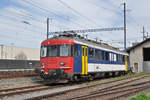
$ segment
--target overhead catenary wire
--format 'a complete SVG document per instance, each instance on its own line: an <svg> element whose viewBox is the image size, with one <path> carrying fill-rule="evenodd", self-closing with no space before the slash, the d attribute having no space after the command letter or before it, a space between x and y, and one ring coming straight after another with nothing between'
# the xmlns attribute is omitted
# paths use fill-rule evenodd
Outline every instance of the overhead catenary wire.
<svg viewBox="0 0 150 100"><path fill-rule="evenodd" d="M70 6L66 3L61 0L56 0L59 2L63 5L67 7L67 8L71 10L78 15L82 17L88 21L89 21L99 27L101 25L99 25L94 21L82 14Z"/></svg>
<svg viewBox="0 0 150 100"><path fill-rule="evenodd" d="M36 2L31 1L33 0L27 1L28 0L23 0L24 2L30 5L43 11L49 14L52 14L57 17L66 21L68 21L68 19L69 18L64 18L63 16L56 14L58 13L53 12L48 9L41 7L37 4L36 3ZM80 24L74 21L70 20L69 21L70 21L74 24L75 24L81 27L85 28L86 26Z"/></svg>

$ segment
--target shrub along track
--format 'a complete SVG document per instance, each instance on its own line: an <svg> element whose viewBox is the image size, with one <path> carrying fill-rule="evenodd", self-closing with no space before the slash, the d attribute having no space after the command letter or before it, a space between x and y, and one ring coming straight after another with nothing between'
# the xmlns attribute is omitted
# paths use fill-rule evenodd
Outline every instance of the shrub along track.
<svg viewBox="0 0 150 100"><path fill-rule="evenodd" d="M90 98L90 99L92 98L96 98L98 97L99 99L98 94L102 94L99 96L106 96L108 94L115 93L113 94L117 93L117 91L113 91L116 90L118 90L119 93L119 91L122 93L120 89L122 89L124 87L130 87L130 88L128 88L133 90L131 91L140 91L144 89L149 88L149 85L147 85L150 81L144 82L147 84L143 86L144 85L141 85L145 83L131 84L129 84L137 80L140 80L146 77L147 76L143 75L141 76L140 76L132 78L128 78L117 80L115 80L107 82L91 85L87 86L83 86L79 88L71 89L65 90L67 91L62 91L58 92L58 91L54 93L38 96L27 99L25 100L33 100L48 99L65 99L63 100L70 99L70 100L75 99L75 100L77 99L81 100L84 99L86 100ZM75 97L74 96L73 98L74 94L73 92L77 91L81 91L82 94L85 90L83 89L91 89L101 85L104 84L104 85L114 83L114 82L118 82L118 84L112 85L108 87L102 88L104 89L100 89L97 91L89 92L89 93L85 95L85 94L83 95L81 94ZM127 91L127 88L125 88L126 90L123 89L122 91ZM131 87L133 87L135 88L131 88ZM69 94L72 93L72 95ZM118 97L113 97L116 98Z"/></svg>

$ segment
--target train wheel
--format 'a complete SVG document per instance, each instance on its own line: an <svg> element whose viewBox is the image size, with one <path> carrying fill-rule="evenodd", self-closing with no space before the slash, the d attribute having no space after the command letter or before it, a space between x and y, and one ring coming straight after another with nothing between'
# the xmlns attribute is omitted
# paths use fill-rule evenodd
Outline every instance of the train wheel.
<svg viewBox="0 0 150 100"><path fill-rule="evenodd" d="M76 75L75 75L73 79L77 82L80 81L79 77Z"/></svg>
<svg viewBox="0 0 150 100"><path fill-rule="evenodd" d="M90 74L89 76L88 74L88 79L89 81L93 81L94 80L94 76Z"/></svg>

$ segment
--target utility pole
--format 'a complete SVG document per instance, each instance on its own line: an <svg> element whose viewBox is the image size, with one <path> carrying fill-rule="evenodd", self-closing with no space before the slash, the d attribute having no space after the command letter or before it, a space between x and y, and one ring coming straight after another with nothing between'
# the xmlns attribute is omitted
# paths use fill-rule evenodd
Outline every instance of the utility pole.
<svg viewBox="0 0 150 100"><path fill-rule="evenodd" d="M126 51L126 3L124 3L124 48Z"/></svg>
<svg viewBox="0 0 150 100"><path fill-rule="evenodd" d="M47 18L47 38L48 40L49 30L49 18Z"/></svg>
<svg viewBox="0 0 150 100"><path fill-rule="evenodd" d="M84 35L86 36L86 39L88 39L88 34Z"/></svg>
<svg viewBox="0 0 150 100"><path fill-rule="evenodd" d="M143 36L143 42L145 39L145 29L143 25L143 32L142 30Z"/></svg>
<svg viewBox="0 0 150 100"><path fill-rule="evenodd" d="M96 37L95 39L97 43L98 38Z"/></svg>

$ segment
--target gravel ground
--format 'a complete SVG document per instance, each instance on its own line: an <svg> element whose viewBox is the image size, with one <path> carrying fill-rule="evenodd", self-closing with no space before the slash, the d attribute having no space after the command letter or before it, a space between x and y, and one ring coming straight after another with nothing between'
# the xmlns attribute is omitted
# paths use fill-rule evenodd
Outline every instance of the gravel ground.
<svg viewBox="0 0 150 100"><path fill-rule="evenodd" d="M14 88L17 87L27 86L31 85L40 84L40 80L41 82L42 80L40 77L36 76L34 77L25 77L19 78L5 79L0 79L0 89Z"/></svg>
<svg viewBox="0 0 150 100"><path fill-rule="evenodd" d="M37 77L26 77L22 78L6 79L1 79L0 82L0 89L12 88L26 86L38 84L39 84L41 83L36 81L40 81L42 80L41 78L36 76ZM97 91L99 89L106 87L107 87L121 83L124 83L131 79L126 79L128 80L124 80L111 83L107 84L103 84L90 88L88 88L88 87L81 90L77 90L73 91L60 95L50 98L46 99L48 100L50 99L53 100L65 100L72 97L81 95L86 94L90 93L88 92ZM15 99L11 98L6 98L9 100L13 100L11 99L16 100L19 96L19 100L23 99L23 96L28 98L33 96L33 97L37 95L37 94L39 95L47 93L51 93L61 91L67 89L65 88L55 88L57 89L53 89L44 91L36 92L29 94L25 95L25 94L23 95L19 95L14 98ZM91 85L111 81L111 79L103 79L98 81L94 81L88 85ZM83 84L78 85L70 87L69 85L68 88L78 88L87 86L87 83L83 83ZM150 78L142 78L144 79L137 80L131 83L135 83L142 82L150 80Z"/></svg>
<svg viewBox="0 0 150 100"><path fill-rule="evenodd" d="M110 83L109 84L105 84L99 85L95 87L86 88L79 90L72 91L64 94L60 95L50 98L46 99L48 100L50 99L53 100L64 100L74 97L87 94L94 91L97 91L105 87L107 87L115 85L120 83L124 83L128 81L126 80L122 80L122 81ZM133 84L136 83L134 84L141 82L147 81L150 80L150 78L144 78L130 83L130 84L133 83Z"/></svg>

